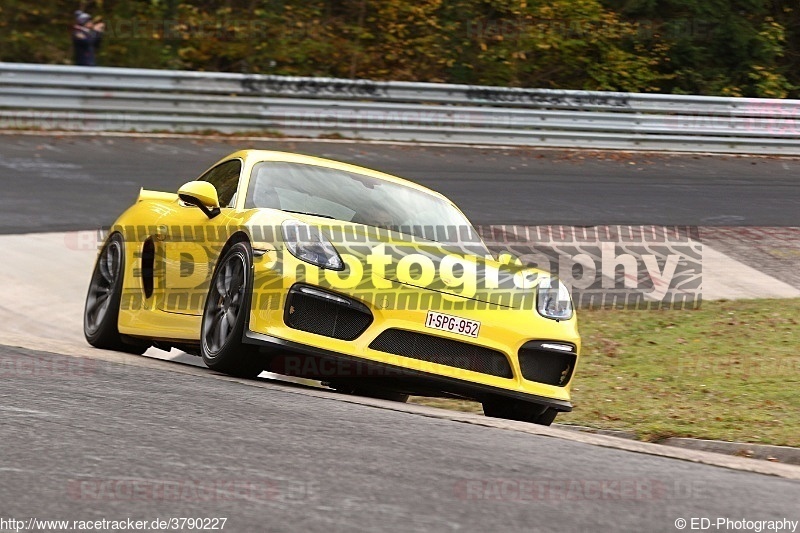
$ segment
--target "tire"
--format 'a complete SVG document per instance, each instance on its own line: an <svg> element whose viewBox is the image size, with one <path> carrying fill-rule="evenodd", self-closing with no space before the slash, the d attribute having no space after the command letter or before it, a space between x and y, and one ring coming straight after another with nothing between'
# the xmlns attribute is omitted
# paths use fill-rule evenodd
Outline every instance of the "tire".
<svg viewBox="0 0 800 533"><path fill-rule="evenodd" d="M253 378L260 374L264 367L256 348L242 344L242 340L248 321L252 291L252 251L248 243L238 242L231 247L219 262L215 270L204 308L202 319L200 352L204 362L211 369L237 377Z"/></svg>
<svg viewBox="0 0 800 533"><path fill-rule="evenodd" d="M119 311L123 286L125 267L125 247L123 238L118 232L110 236L100 253L95 265L85 303L83 324L85 337L88 343L96 348L126 352L141 355L150 346L145 343L136 344L129 342L119 333L118 326Z"/></svg>
<svg viewBox="0 0 800 533"><path fill-rule="evenodd" d="M489 417L499 418L533 423L546 426L550 426L556 418L558 411L552 408L533 403L516 400L499 398L482 402L484 414Z"/></svg>

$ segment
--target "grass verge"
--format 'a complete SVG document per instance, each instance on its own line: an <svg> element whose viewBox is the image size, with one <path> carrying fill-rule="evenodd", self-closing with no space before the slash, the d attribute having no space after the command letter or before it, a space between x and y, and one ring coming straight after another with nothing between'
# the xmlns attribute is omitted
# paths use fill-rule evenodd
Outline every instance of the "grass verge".
<svg viewBox="0 0 800 533"><path fill-rule="evenodd" d="M654 441L675 436L794 446L800 445L800 299L781 300L749 300L704 302L700 310L584 310L579 312L580 329L583 339L583 350L572 389L574 412L558 416L558 423L631 431L643 440ZM415 397L412 402L464 411L481 412L480 403Z"/></svg>

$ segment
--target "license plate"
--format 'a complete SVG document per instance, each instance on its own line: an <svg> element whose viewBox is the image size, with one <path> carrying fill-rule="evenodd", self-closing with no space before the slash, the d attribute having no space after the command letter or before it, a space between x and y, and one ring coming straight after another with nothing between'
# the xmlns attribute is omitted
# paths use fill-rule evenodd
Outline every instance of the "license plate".
<svg viewBox="0 0 800 533"><path fill-rule="evenodd" d="M458 334L474 338L478 337L480 326L480 322L455 316L445 314L433 311L428 311L425 323L425 327Z"/></svg>

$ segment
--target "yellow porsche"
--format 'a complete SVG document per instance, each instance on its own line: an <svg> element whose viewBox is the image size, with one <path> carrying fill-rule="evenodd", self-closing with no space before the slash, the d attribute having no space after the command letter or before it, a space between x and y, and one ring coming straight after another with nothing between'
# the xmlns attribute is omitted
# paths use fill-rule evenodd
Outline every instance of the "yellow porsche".
<svg viewBox="0 0 800 533"><path fill-rule="evenodd" d="M152 346L167 350L175 348L200 356L209 368L240 377L255 377L263 370L314 379L343 392L403 401L411 394L471 399L482 402L486 415L550 425L560 411L571 411L570 388L579 355L580 339L569 290L549 273L525 267L506 254L495 257L462 212L444 196L407 180L353 165L302 155L272 151L244 150L229 155L175 193L141 190L137 201L116 220L99 251L85 305L84 330L87 341L94 347L140 353Z"/></svg>

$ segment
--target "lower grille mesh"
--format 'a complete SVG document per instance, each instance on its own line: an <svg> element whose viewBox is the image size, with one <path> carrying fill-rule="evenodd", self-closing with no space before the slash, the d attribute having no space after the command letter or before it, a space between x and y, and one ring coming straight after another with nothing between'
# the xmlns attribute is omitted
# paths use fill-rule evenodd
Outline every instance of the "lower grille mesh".
<svg viewBox="0 0 800 533"><path fill-rule="evenodd" d="M289 327L342 340L355 340L369 325L373 319L372 315L367 308L358 302L336 296L341 301L305 293L300 290L292 289L288 295L284 316L284 320ZM324 294L320 290L315 290L315 294Z"/></svg>
<svg viewBox="0 0 800 533"><path fill-rule="evenodd" d="M397 329L388 329L380 334L369 346L371 349L462 369L507 378L513 377L510 364L505 356L500 352L484 347L472 344L430 335Z"/></svg>

